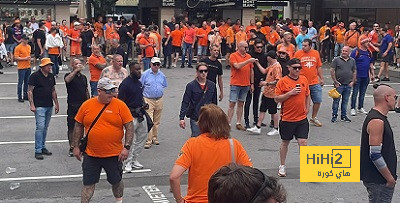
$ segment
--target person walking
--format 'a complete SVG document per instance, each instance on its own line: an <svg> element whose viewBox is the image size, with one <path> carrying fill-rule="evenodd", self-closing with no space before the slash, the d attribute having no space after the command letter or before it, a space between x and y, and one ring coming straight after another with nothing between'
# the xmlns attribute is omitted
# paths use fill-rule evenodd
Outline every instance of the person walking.
<svg viewBox="0 0 400 203"><path fill-rule="evenodd" d="M98 95L97 88L97 84L100 78L103 69L107 67L107 63L106 59L102 56L100 48L98 45L93 45L92 48L92 54L89 58L88 63L89 63L90 81L89 80L91 91L91 96L93 97Z"/></svg>
<svg viewBox="0 0 400 203"><path fill-rule="evenodd" d="M29 78L31 74L31 48L29 44L28 46L28 42L29 38L25 35L24 34L21 38L21 43L17 46L15 48L13 56L14 56L14 60L17 61L18 77L17 93L18 97L18 101L23 103L25 101L23 100L28 100L28 84Z"/></svg>
<svg viewBox="0 0 400 203"><path fill-rule="evenodd" d="M388 34L388 30L386 28L382 28L380 33L383 38L382 39L380 45L380 51L382 58L382 59L379 72L377 76L376 77L375 82L384 81L390 81L389 76L389 64L391 64L393 60L393 38L392 36ZM381 76L384 75L384 78L381 79L380 76Z"/></svg>
<svg viewBox="0 0 400 203"><path fill-rule="evenodd" d="M54 65L52 67L52 72L55 76L57 79L59 72L59 57L61 53L61 49L62 49L64 45L63 41L61 37L57 32L57 29L55 28L51 28L49 32L50 32L46 37L45 49L47 50L49 57Z"/></svg>
<svg viewBox="0 0 400 203"><path fill-rule="evenodd" d="M156 55L155 51L155 47L157 46L154 40L150 37L150 33L149 29L144 30L144 34L139 41L139 45L142 51L142 58L144 72L150 68L151 59Z"/></svg>
<svg viewBox="0 0 400 203"><path fill-rule="evenodd" d="M183 35L182 46L182 55L181 68L184 68L185 66L185 58L187 53L189 55L188 60L188 66L189 68L193 68L192 65L192 55L193 57L192 49L194 49L195 42L196 36L195 26L193 23L189 22L189 26L188 28L184 30Z"/></svg>
<svg viewBox="0 0 400 203"><path fill-rule="evenodd" d="M36 124L35 137L35 158L39 160L43 160L44 159L43 155L53 155L46 147L46 141L47 133L50 121L52 115L53 105L56 115L59 111L59 105L56 92L55 85L56 85L54 75L50 72L53 64L49 58L43 58L39 66L41 68L32 74L29 78L28 92L28 96L30 104L30 109L35 115Z"/></svg>

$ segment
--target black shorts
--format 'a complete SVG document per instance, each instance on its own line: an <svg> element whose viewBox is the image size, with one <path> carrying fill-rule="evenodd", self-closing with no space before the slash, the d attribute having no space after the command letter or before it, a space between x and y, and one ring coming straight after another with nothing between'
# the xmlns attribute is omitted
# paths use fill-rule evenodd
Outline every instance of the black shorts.
<svg viewBox="0 0 400 203"><path fill-rule="evenodd" d="M91 49L87 47L81 47L82 55L83 56L90 57L92 53Z"/></svg>
<svg viewBox="0 0 400 203"><path fill-rule="evenodd" d="M43 55L40 55L40 51L41 53L40 48L35 48L34 53L34 57L38 59L44 58L43 57Z"/></svg>
<svg viewBox="0 0 400 203"><path fill-rule="evenodd" d="M374 62L377 61L378 57L378 52L374 51L373 53L372 51L372 57Z"/></svg>
<svg viewBox="0 0 400 203"><path fill-rule="evenodd" d="M282 140L291 140L293 139L293 135L296 139L308 139L309 127L309 123L307 118L304 118L306 119L296 122L291 122L283 121L281 120L279 124L279 129L280 135Z"/></svg>
<svg viewBox="0 0 400 203"><path fill-rule="evenodd" d="M226 39L222 39L221 46L221 50L222 56L225 56L227 52L227 48Z"/></svg>
<svg viewBox="0 0 400 203"><path fill-rule="evenodd" d="M382 62L390 63L393 62L393 53L389 54L388 54L384 57L382 57Z"/></svg>
<svg viewBox="0 0 400 203"><path fill-rule="evenodd" d="M112 185L119 183L122 179L123 169L122 171L122 167L123 163L118 161L118 156L103 158L98 158L89 156L86 154L84 154L82 166L83 174L83 185L92 185L98 183L100 178L100 174L103 167L107 175L107 181Z"/></svg>
<svg viewBox="0 0 400 203"><path fill-rule="evenodd" d="M262 99L262 101L260 107L260 112L266 112L268 109L268 113L271 114L276 114L277 112L277 103L273 100L275 99L271 98L265 97L263 94Z"/></svg>
<svg viewBox="0 0 400 203"><path fill-rule="evenodd" d="M177 46L173 46L172 49L172 51L174 54L177 53L181 54L182 50L182 48Z"/></svg>

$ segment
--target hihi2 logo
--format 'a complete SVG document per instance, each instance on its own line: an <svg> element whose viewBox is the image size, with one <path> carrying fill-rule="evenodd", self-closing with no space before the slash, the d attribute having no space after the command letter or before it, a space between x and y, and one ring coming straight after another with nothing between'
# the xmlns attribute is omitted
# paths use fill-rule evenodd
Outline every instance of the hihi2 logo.
<svg viewBox="0 0 400 203"><path fill-rule="evenodd" d="M300 149L300 182L360 182L360 146L301 146Z"/></svg>

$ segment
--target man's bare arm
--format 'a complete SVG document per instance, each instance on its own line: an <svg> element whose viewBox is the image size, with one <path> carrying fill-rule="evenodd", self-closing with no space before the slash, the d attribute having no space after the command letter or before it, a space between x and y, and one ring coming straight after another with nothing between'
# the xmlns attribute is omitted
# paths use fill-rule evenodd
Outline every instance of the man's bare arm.
<svg viewBox="0 0 400 203"><path fill-rule="evenodd" d="M73 132L72 143L72 147L77 147L79 146L80 140L83 136L84 134L84 128L83 124L79 123L80 122L75 121L74 131Z"/></svg>
<svg viewBox="0 0 400 203"><path fill-rule="evenodd" d="M127 145L131 146L132 144L133 139L134 135L133 126L133 121L132 121L130 122L129 122L125 124L124 123L125 131L126 131L125 134L125 145Z"/></svg>

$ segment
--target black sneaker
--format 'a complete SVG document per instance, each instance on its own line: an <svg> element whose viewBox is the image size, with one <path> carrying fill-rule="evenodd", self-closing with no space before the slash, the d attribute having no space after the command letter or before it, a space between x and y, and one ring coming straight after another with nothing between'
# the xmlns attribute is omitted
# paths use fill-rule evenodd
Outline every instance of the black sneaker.
<svg viewBox="0 0 400 203"><path fill-rule="evenodd" d="M342 122L351 122L351 120L346 116L342 116L341 119Z"/></svg>
<svg viewBox="0 0 400 203"><path fill-rule="evenodd" d="M191 65L189 65L188 68L193 68L193 66Z"/></svg>
<svg viewBox="0 0 400 203"><path fill-rule="evenodd" d="M185 68L185 65L183 64L179 67L181 68Z"/></svg>
<svg viewBox="0 0 400 203"><path fill-rule="evenodd" d="M23 103L25 101L22 99L18 99L18 103L19 102Z"/></svg>
<svg viewBox="0 0 400 203"><path fill-rule="evenodd" d="M74 156L73 153L73 148L70 148L69 151L68 155L69 157L73 157Z"/></svg>
<svg viewBox="0 0 400 203"><path fill-rule="evenodd" d="M42 149L42 154L44 155L48 155L49 156L53 154L45 148Z"/></svg>
<svg viewBox="0 0 400 203"><path fill-rule="evenodd" d="M42 154L43 153L35 153L35 158L38 160L43 160L44 158Z"/></svg>
<svg viewBox="0 0 400 203"><path fill-rule="evenodd" d="M385 77L380 80L382 81L390 81L390 79L386 77Z"/></svg>
<svg viewBox="0 0 400 203"><path fill-rule="evenodd" d="M226 69L230 69L230 65L226 65L225 69L226 67Z"/></svg>
<svg viewBox="0 0 400 203"><path fill-rule="evenodd" d="M331 122L334 123L337 121L337 116L332 116Z"/></svg>
<svg viewBox="0 0 400 203"><path fill-rule="evenodd" d="M245 122L245 128L247 129L251 128L249 124L249 122Z"/></svg>

